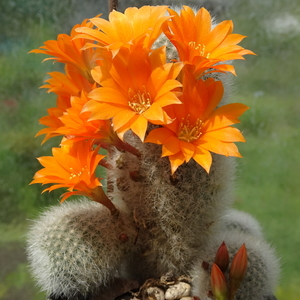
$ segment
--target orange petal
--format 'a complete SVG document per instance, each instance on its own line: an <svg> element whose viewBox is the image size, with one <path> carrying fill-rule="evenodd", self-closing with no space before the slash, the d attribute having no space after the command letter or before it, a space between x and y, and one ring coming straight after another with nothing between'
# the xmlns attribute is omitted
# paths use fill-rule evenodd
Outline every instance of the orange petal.
<svg viewBox="0 0 300 300"><path fill-rule="evenodd" d="M214 28L210 33L207 38L210 42L206 45L206 52L209 53L210 53L215 50L215 48L219 46L223 41L226 37L227 35L231 33L233 28L233 24L231 20L227 20L220 23L216 26Z"/></svg>
<svg viewBox="0 0 300 300"><path fill-rule="evenodd" d="M90 111L91 113L91 117L90 115L89 121L96 120L106 120L111 118L115 116L119 112L124 110L124 106L113 105L105 103L100 103L97 101L90 100L84 107L82 111L83 112Z"/></svg>
<svg viewBox="0 0 300 300"><path fill-rule="evenodd" d="M223 142L205 135L204 137L204 134L201 140L201 147L212 152L223 155L228 156L242 157L238 150L237 146L233 143L229 143Z"/></svg>
<svg viewBox="0 0 300 300"><path fill-rule="evenodd" d="M185 161L185 156L180 152L177 153L177 154L169 156L169 160L171 165L171 173L174 174L174 173L180 165L182 165Z"/></svg>
<svg viewBox="0 0 300 300"><path fill-rule="evenodd" d="M102 87L92 90L89 94L89 98L99 101L99 102L114 103L121 105L127 106L128 104L128 98L125 97L121 92L116 89L108 87Z"/></svg>
<svg viewBox="0 0 300 300"><path fill-rule="evenodd" d="M148 122L146 118L142 115L138 115L137 119L131 124L131 130L137 135L138 135L142 142L143 140L144 142L145 135L147 128Z"/></svg>
<svg viewBox="0 0 300 300"><path fill-rule="evenodd" d="M172 90L173 90L182 86L182 85L179 81L175 80L167 80L162 86L156 95L156 99L158 99L164 95ZM166 101L165 102L164 106L167 105L174 103L182 103L177 99L176 98L178 97L174 98L169 101L164 100Z"/></svg>
<svg viewBox="0 0 300 300"><path fill-rule="evenodd" d="M134 122L138 117L138 116L135 112L130 109L123 109L118 112L117 112L113 119L113 124L115 132L116 131L124 125L131 121Z"/></svg>
<svg viewBox="0 0 300 300"><path fill-rule="evenodd" d="M240 116L248 109L250 108L245 105L240 103L233 103L222 106L214 111L209 117L209 118L202 127L204 131L209 131L218 129L238 123L241 121L237 118Z"/></svg>
<svg viewBox="0 0 300 300"><path fill-rule="evenodd" d="M148 142L156 144L164 144L167 139L171 136L175 136L175 135L172 131L167 128L157 128L152 130L151 130L147 137L146 136L145 143L147 143Z"/></svg>
<svg viewBox="0 0 300 300"><path fill-rule="evenodd" d="M209 173L212 162L212 157L209 151L205 149L200 147L196 147L194 155L193 154L193 159L206 170L207 173Z"/></svg>
<svg viewBox="0 0 300 300"><path fill-rule="evenodd" d="M195 150L195 146L191 143L186 142L184 141L180 141L180 148L185 157L186 162L187 162L191 159L194 154Z"/></svg>
<svg viewBox="0 0 300 300"><path fill-rule="evenodd" d="M168 156L176 154L179 152L181 152L180 143L180 142L177 137L173 136L170 136L165 142L163 145L162 150L162 156Z"/></svg>
<svg viewBox="0 0 300 300"><path fill-rule="evenodd" d="M158 121L163 122L164 120L164 116L162 107L157 103L155 101L142 115L147 119L155 123L155 121Z"/></svg>
<svg viewBox="0 0 300 300"><path fill-rule="evenodd" d="M217 130L206 132L206 134L205 135L219 140L223 142L245 142L245 139L241 132L236 128L232 127L226 127Z"/></svg>

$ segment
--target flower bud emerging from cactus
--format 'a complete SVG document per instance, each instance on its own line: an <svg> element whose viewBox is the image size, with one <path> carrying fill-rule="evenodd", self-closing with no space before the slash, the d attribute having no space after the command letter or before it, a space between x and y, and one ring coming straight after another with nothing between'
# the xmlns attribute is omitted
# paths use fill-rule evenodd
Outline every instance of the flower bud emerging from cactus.
<svg viewBox="0 0 300 300"><path fill-rule="evenodd" d="M236 293L242 282L245 277L248 263L247 255L247 251L245 245L246 244L243 244L234 257L232 261L229 273L229 279L230 285L229 283L230 288L229 299L233 300Z"/></svg>
<svg viewBox="0 0 300 300"><path fill-rule="evenodd" d="M210 281L211 267L215 260L216 254L222 243L225 242L228 250L230 261L233 266L232 271L239 279L243 278L238 287L235 294L235 300L264 300L272 296L278 280L279 268L278 260L274 253L274 250L266 243L262 237L257 236L257 232L251 229L252 225L257 223L253 217L248 226L250 227L245 226L244 220L239 217L244 214L234 210L230 213L235 226L231 226L229 219L222 217L226 225L225 227L221 222L219 232L211 239L210 244L199 250L199 259L195 262L191 277L194 278L193 283L193 295L198 296L200 299L209 300L207 294L211 289ZM229 276L229 272L228 268L224 275L230 284ZM247 249L246 252L243 245L241 248L241 243L244 243ZM245 255L247 251L247 268L246 263ZM201 267L205 261L205 268ZM236 221L240 218L241 223ZM236 266L239 261L240 267ZM237 253L239 255L234 259ZM234 216L235 212L238 216ZM243 277L244 272L246 273Z"/></svg>
<svg viewBox="0 0 300 300"><path fill-rule="evenodd" d="M216 300L228 300L228 294L229 292L227 282L224 274L217 264L213 263L211 273L211 277L210 277L212 292Z"/></svg>
<svg viewBox="0 0 300 300"><path fill-rule="evenodd" d="M216 254L215 263L220 269L223 273L227 270L229 263L229 255L227 247L224 241L219 248Z"/></svg>

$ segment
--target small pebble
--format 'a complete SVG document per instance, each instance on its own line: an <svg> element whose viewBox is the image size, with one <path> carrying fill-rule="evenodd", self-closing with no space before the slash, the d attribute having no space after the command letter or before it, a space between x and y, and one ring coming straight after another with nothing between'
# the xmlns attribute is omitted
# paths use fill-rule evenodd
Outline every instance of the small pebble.
<svg viewBox="0 0 300 300"><path fill-rule="evenodd" d="M180 299L184 297L190 296L191 288L190 284L184 282L180 282L170 286L167 290L165 294L165 299L168 300Z"/></svg>
<svg viewBox="0 0 300 300"><path fill-rule="evenodd" d="M163 290L159 288L154 286L155 287L151 287L147 288L147 292L148 298L150 300L165 300L164 290L163 292Z"/></svg>

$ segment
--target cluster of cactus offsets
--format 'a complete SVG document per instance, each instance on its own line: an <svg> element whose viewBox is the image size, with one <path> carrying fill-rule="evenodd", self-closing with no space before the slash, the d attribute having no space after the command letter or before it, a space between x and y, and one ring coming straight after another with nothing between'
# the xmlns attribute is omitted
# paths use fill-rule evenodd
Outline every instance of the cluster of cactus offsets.
<svg viewBox="0 0 300 300"><path fill-rule="evenodd" d="M272 249L265 241L259 224L251 215L232 209L236 162L232 157L241 157L234 142L245 141L240 131L231 126L239 122L239 117L248 107L238 103L228 104L230 97L230 73L236 73L229 60L243 59L243 55L254 53L237 45L245 36L232 34L233 26L231 20L218 24L212 23L210 14L203 7L197 12L186 6L174 10L164 6L138 8L128 8L124 14L112 11L107 22L98 16L75 27L70 35L60 35L57 41L48 41L42 48L32 51L51 55L56 61L66 64L65 75L54 71L44 87L57 94L57 107L48 109L49 115L39 121L48 127L38 133L46 135L45 140L58 135L63 136L60 148L53 148L53 157L38 158L44 168L37 172L32 183L53 184L46 191L66 187L62 201L73 195L84 195L81 200L64 203L46 210L32 225L28 235L28 256L32 272L42 290L47 292L51 299L86 300L138 299L145 300L190 300L198 298L202 300L272 300L279 272L278 261ZM106 168L106 190L102 185L96 171L100 166ZM100 148L107 149L106 157L99 154ZM225 262L224 270L218 271L218 264Z"/></svg>

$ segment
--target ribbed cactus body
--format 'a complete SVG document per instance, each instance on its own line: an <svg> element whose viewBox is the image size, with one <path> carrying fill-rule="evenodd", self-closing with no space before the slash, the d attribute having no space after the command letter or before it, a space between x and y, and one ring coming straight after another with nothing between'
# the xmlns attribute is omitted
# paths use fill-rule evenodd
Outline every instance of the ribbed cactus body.
<svg viewBox="0 0 300 300"><path fill-rule="evenodd" d="M49 210L44 212L40 217L32 226L28 236L28 253L32 271L38 283L43 290L53 295L70 297L77 295L86 295L109 283L113 279L121 276L122 265L135 235L135 231L127 221L123 214L116 217L110 215L108 209L97 203L86 200L64 203L62 205L53 207Z"/></svg>

